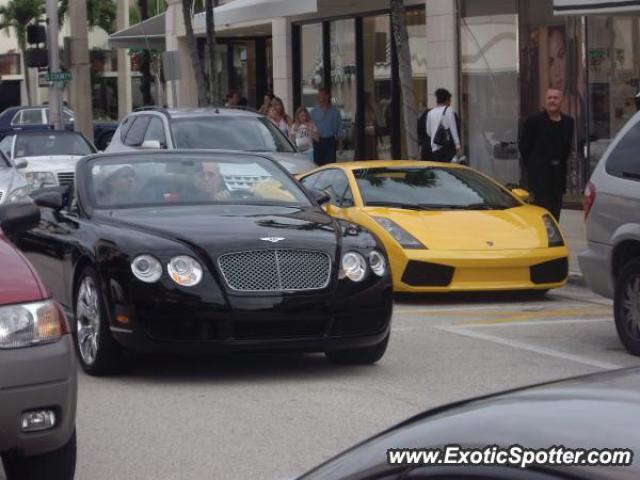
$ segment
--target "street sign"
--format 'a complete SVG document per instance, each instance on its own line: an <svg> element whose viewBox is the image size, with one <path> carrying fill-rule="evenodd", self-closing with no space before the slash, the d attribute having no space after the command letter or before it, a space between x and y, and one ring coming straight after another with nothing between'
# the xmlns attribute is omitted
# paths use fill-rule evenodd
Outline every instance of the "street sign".
<svg viewBox="0 0 640 480"><path fill-rule="evenodd" d="M47 72L46 77L47 81L52 82L66 82L71 81L72 77L72 76L71 72L67 72L59 71L57 72Z"/></svg>

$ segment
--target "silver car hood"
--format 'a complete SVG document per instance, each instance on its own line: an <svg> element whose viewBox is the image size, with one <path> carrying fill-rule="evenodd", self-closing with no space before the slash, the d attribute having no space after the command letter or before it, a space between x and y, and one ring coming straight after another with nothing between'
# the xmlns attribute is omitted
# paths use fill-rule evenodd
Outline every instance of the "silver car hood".
<svg viewBox="0 0 640 480"><path fill-rule="evenodd" d="M15 169L7 167L0 167L0 205L7 201L6 200L11 192L16 189L27 185L26 179L18 172Z"/></svg>
<svg viewBox="0 0 640 480"><path fill-rule="evenodd" d="M317 167L315 163L309 160L307 156L296 152L292 153L274 152L265 152L265 154L272 158L282 165L288 172L294 175L305 173Z"/></svg>
<svg viewBox="0 0 640 480"><path fill-rule="evenodd" d="M70 172L74 173L76 164L84 156L64 155L56 155L52 156L44 156L22 157L14 161L19 162L23 160L27 160L27 166L19 171L23 173L32 172L51 172L55 174L65 172Z"/></svg>

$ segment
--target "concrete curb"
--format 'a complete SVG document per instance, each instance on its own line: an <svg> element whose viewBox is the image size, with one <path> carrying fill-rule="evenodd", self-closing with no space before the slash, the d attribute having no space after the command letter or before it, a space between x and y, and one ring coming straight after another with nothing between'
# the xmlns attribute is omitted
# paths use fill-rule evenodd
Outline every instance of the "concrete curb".
<svg viewBox="0 0 640 480"><path fill-rule="evenodd" d="M587 285L581 272L569 272L568 278L567 279L567 283L571 285L583 287L587 287Z"/></svg>

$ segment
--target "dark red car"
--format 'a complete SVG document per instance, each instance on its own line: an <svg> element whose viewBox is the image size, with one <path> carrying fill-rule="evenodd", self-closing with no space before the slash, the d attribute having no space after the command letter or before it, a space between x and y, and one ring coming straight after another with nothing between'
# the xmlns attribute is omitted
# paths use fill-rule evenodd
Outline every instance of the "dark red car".
<svg viewBox="0 0 640 480"><path fill-rule="evenodd" d="M39 210L33 204L10 204L0 208L0 453L7 480L48 479L65 480L74 478L76 455L75 422L77 391L76 366L72 340L65 317L34 269L8 239L39 223Z"/></svg>

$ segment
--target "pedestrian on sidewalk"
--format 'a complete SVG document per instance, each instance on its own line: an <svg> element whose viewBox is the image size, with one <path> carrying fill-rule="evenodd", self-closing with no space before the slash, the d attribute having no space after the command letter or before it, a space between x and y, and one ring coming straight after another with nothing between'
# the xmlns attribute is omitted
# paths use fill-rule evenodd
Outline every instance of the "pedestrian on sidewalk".
<svg viewBox="0 0 640 480"><path fill-rule="evenodd" d="M298 151L304 154L313 162L313 144L318 141L320 137L318 130L311 117L306 107L302 106L297 109L295 116L295 121L291 129L290 138L294 143L298 149Z"/></svg>
<svg viewBox="0 0 640 480"><path fill-rule="evenodd" d="M318 106L312 110L311 117L319 132L319 140L314 143L314 160L317 165L324 165L330 163L335 163L337 159L336 150L342 152L343 146L343 132L341 115L339 111L332 105L330 91L326 88L320 88L318 91Z"/></svg>
<svg viewBox="0 0 640 480"><path fill-rule="evenodd" d="M238 107L241 101L241 97L240 93L236 90L231 90L227 93L225 103L225 107L230 108Z"/></svg>
<svg viewBox="0 0 640 480"><path fill-rule="evenodd" d="M284 104L279 97L274 97L270 105L268 118L276 125L285 136L289 137L289 134L292 124L291 118L287 114L285 110Z"/></svg>
<svg viewBox="0 0 640 480"><path fill-rule="evenodd" d="M437 106L429 111L426 118L426 133L431 142L431 160L441 162L450 162L456 157L463 157L463 151L460 139L460 131L457 116L451 107L451 102L452 94L446 89L440 88L435 91Z"/></svg>
<svg viewBox="0 0 640 480"><path fill-rule="evenodd" d="M528 186L533 196L534 203L550 211L557 221L559 221L563 195L566 190L567 162L572 150L575 119L562 113L563 94L560 90L552 88L546 92L544 110L526 119L519 143L519 148L525 168Z"/></svg>

